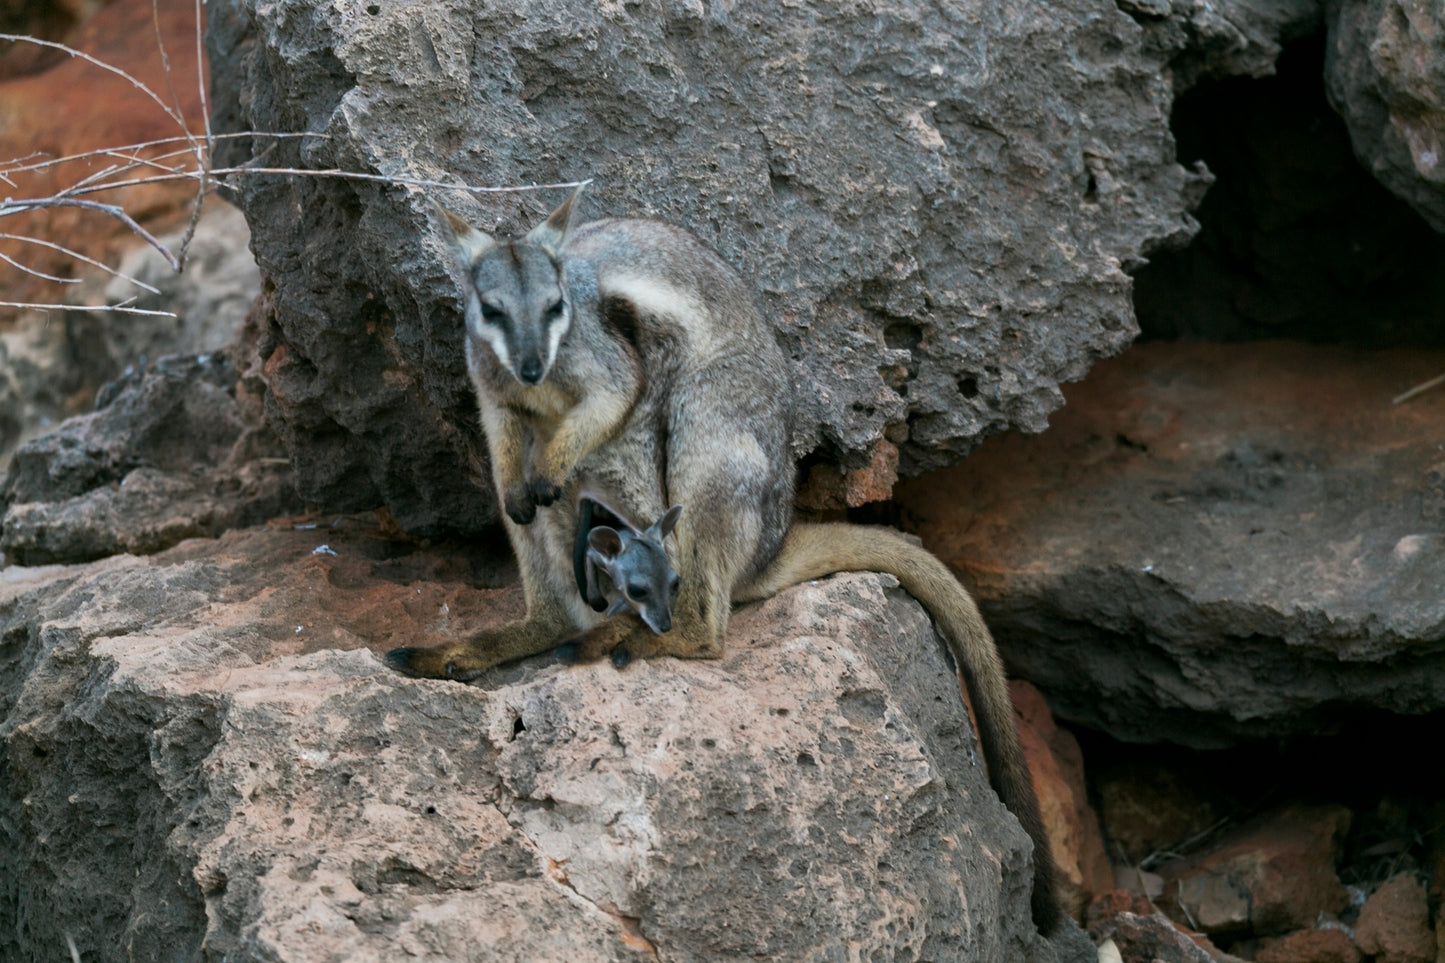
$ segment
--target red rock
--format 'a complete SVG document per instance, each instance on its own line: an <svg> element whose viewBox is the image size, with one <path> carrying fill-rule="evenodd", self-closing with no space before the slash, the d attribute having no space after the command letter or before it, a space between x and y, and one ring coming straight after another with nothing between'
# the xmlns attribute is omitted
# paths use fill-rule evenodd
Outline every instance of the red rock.
<svg viewBox="0 0 1445 963"><path fill-rule="evenodd" d="M881 438L875 447L869 465L844 473L832 464L821 464L813 466L798 493L797 504L808 511L833 511L890 499L898 477L899 452L897 446L885 438Z"/></svg>
<svg viewBox="0 0 1445 963"><path fill-rule="evenodd" d="M1081 750L1073 735L1057 726L1041 693L1026 681L1011 682L1010 691L1019 725L1020 738L1058 870L1058 892L1066 912L1079 919L1093 894L1113 889L1113 878L1097 816L1088 801Z"/></svg>
<svg viewBox="0 0 1445 963"><path fill-rule="evenodd" d="M1352 819L1349 810L1338 806L1314 807L1291 806L1260 818L1228 835L1211 850L1161 867L1167 881L1165 910L1212 936L1271 935L1311 926L1321 912L1338 912L1346 907L1347 895L1335 871L1343 837Z"/></svg>
<svg viewBox="0 0 1445 963"><path fill-rule="evenodd" d="M41 70L0 81L0 163L35 154L59 158L104 147L119 147L182 134L181 128L154 100L125 79L76 57L63 57L51 65L32 57L28 62ZM116 0L89 19L68 40L71 45L132 75L180 113L192 131L204 133L197 73L195 6L194 0L156 0L154 15L151 0ZM101 260L138 241L122 223L102 213L65 208L15 214L5 217L5 233L40 237ZM188 181L148 185L91 195L87 199L122 205L135 219L154 232L180 222L196 186ZM3 192L14 199L47 197L96 170L116 162L114 158L75 162L31 174L11 173ZM92 270L82 262L45 247L0 241L0 251L33 269L61 277ZM0 260L0 286L9 301L54 301L61 285L31 277ZM154 38L159 28L173 80L170 84Z"/></svg>
<svg viewBox="0 0 1445 963"><path fill-rule="evenodd" d="M1268 942L1254 955L1255 963L1360 963L1362 955L1347 933L1339 929L1323 929L1319 930L1301 930L1280 939Z"/></svg>
<svg viewBox="0 0 1445 963"><path fill-rule="evenodd" d="M1108 837L1117 848L1117 853L1132 865L1159 851L1171 851L1185 841L1206 831L1219 820L1215 805L1195 793L1176 773L1163 767L1143 764L1126 764L1095 775L1094 782L1099 800L1101 821Z"/></svg>
<svg viewBox="0 0 1445 963"><path fill-rule="evenodd" d="M1401 873L1382 884L1365 902L1355 927L1355 940L1362 952L1375 957L1376 963L1433 963L1436 959L1437 949L1435 936L1430 927L1425 888L1413 873Z"/></svg>

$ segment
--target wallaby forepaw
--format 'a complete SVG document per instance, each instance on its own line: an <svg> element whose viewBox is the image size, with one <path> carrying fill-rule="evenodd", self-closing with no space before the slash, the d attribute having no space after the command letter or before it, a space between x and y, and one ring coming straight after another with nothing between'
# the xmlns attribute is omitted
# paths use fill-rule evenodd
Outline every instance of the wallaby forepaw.
<svg viewBox="0 0 1445 963"><path fill-rule="evenodd" d="M615 668L620 670L626 667L632 660L632 655L626 645L622 645L613 650L610 657L610 660Z"/></svg>
<svg viewBox="0 0 1445 963"><path fill-rule="evenodd" d="M529 490L522 488L507 491L503 501L503 508L508 517L515 523L519 525L528 525L536 518L537 504Z"/></svg>
<svg viewBox="0 0 1445 963"><path fill-rule="evenodd" d="M556 647L554 653L559 662L569 665L577 664L580 661L578 647L575 643L568 642Z"/></svg>
<svg viewBox="0 0 1445 963"><path fill-rule="evenodd" d="M413 656L421 650L414 647L401 647L389 651L385 656L385 661L390 668L409 676L417 674L412 664Z"/></svg>
<svg viewBox="0 0 1445 963"><path fill-rule="evenodd" d="M543 478L534 478L529 482L528 492L535 505L545 507L552 505L562 496L562 486Z"/></svg>

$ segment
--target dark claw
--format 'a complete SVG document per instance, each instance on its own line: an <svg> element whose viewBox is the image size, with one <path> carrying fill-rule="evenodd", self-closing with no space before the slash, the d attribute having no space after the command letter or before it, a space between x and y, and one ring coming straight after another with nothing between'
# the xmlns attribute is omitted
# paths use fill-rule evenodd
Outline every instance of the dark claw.
<svg viewBox="0 0 1445 963"><path fill-rule="evenodd" d="M543 479L534 479L530 482L529 491L532 499L537 505L545 507L554 504L562 495L560 486Z"/></svg>
<svg viewBox="0 0 1445 963"><path fill-rule="evenodd" d="M412 674L411 662L414 655L419 650L413 647L401 647L389 651L385 657L386 664L393 669L408 675Z"/></svg>
<svg viewBox="0 0 1445 963"><path fill-rule="evenodd" d="M612 664L619 670L624 668L632 661L632 657L629 651L625 648L620 647L613 651L610 657Z"/></svg>
<svg viewBox="0 0 1445 963"><path fill-rule="evenodd" d="M559 661L569 665L576 664L579 660L579 648L577 644L568 642L558 646L555 650L555 654Z"/></svg>
<svg viewBox="0 0 1445 963"><path fill-rule="evenodd" d="M509 497L504 501L504 509L508 517L515 523L519 525L528 525L536 518L536 504L530 497L521 499Z"/></svg>

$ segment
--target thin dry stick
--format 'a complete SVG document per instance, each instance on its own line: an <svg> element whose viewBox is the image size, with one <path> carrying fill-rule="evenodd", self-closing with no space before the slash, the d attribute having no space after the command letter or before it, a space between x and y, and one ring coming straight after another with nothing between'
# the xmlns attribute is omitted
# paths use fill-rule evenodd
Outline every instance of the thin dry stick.
<svg viewBox="0 0 1445 963"><path fill-rule="evenodd" d="M10 240L44 246L91 265L154 294L161 294L160 290L151 285L70 248L44 239L31 236L6 233L0 233L0 240Z"/></svg>
<svg viewBox="0 0 1445 963"><path fill-rule="evenodd" d="M1445 374L1441 374L1406 391L1395 397L1392 403L1398 405L1441 384L1445 384Z"/></svg>
<svg viewBox="0 0 1445 963"><path fill-rule="evenodd" d="M0 307L10 307L24 309L99 312L112 312L173 318L177 317L176 313L160 310L142 309L128 306L124 302L116 305L97 305L93 306L64 304L0 301Z"/></svg>
<svg viewBox="0 0 1445 963"><path fill-rule="evenodd" d="M194 138L187 136L174 136L126 145L117 145L59 157L48 157L44 160L29 164L23 162L42 156L44 152L36 152L7 161L0 165L0 173L24 173L103 155L109 152L128 153L169 144L186 143L186 148L151 158L155 160L163 160L169 157L190 155ZM330 139L330 134L303 132L269 132L243 131L231 133L213 135L213 140L224 140L246 138L285 139L298 138Z"/></svg>
<svg viewBox="0 0 1445 963"><path fill-rule="evenodd" d="M240 166L210 169L205 175L211 179L219 179L234 175L273 175L347 179L405 186L466 191L475 194L504 193L574 188L592 183L591 179L577 181L497 187L493 186L476 186L394 175L385 175L329 169L265 168ZM202 176L198 171L187 170L169 174L163 174L91 186L72 192L78 195L154 183L160 183ZM18 205L33 203L28 201L0 202L1 213L5 202Z"/></svg>
<svg viewBox="0 0 1445 963"><path fill-rule="evenodd" d="M163 255L174 270L179 271L180 267L176 259L164 245L137 222L119 206L67 197L53 197L49 198L0 202L0 215L34 209L60 207L72 207L99 211L120 221L131 231L145 240Z"/></svg>
<svg viewBox="0 0 1445 963"><path fill-rule="evenodd" d="M0 253L0 259L26 274L42 279L65 284L75 284L80 283L80 279L58 277L29 267L17 261L4 253Z"/></svg>

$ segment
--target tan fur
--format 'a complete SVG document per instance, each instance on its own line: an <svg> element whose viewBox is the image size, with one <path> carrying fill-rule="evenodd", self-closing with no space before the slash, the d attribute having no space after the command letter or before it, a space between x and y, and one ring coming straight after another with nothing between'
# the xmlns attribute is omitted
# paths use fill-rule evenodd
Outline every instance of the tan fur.
<svg viewBox="0 0 1445 963"><path fill-rule="evenodd" d="M743 281L717 255L683 230L653 221L603 220L564 233L557 270L574 300L572 323L550 375L570 406L518 383L469 344L469 364L480 400L499 493L507 502L539 491L538 476L563 488L555 505L541 505L528 525L512 511L506 524L522 573L528 617L494 632L432 650L399 649L387 658L412 674L466 678L494 665L572 641L579 657L721 656L733 603L761 599L805 579L850 569L892 573L931 612L967 681L993 786L1035 842L1034 917L1046 933L1059 922L1051 857L1020 746L997 649L971 598L941 562L899 535L855 526L793 524L792 398L790 369ZM580 599L571 563L576 530L575 499L581 486L601 493L627 517L658 518L669 504L687 507L674 532L681 588L673 608L673 631L655 636L628 613L602 623ZM617 310L632 323L625 343L606 330L603 320ZM633 371L625 362L635 350L636 375L609 381L602 371ZM518 452L538 443L545 451L529 462Z"/></svg>

